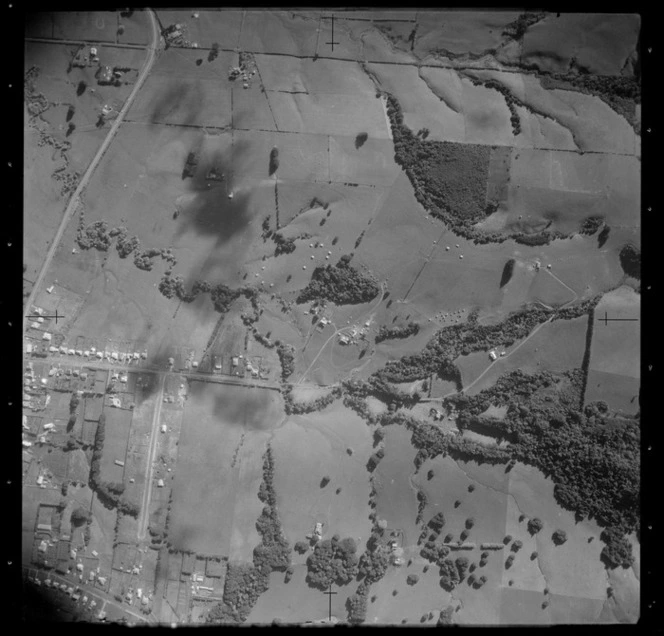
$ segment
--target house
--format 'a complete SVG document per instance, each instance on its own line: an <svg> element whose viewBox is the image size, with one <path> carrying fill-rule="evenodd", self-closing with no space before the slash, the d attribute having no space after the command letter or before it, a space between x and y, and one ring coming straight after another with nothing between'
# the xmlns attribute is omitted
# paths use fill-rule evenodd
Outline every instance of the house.
<svg viewBox="0 0 664 636"><path fill-rule="evenodd" d="M42 337L42 340L47 341L51 341L52 337L52 336L50 333L46 332L45 331Z"/></svg>
<svg viewBox="0 0 664 636"><path fill-rule="evenodd" d="M125 463L124 461L116 459L114 462L116 466L124 467Z"/></svg>
<svg viewBox="0 0 664 636"><path fill-rule="evenodd" d="M339 340L340 344L347 345L349 342L349 338L345 334L341 334L339 337Z"/></svg>
<svg viewBox="0 0 664 636"><path fill-rule="evenodd" d="M51 294L52 293L54 289L54 285L52 285L46 289L47 293Z"/></svg>
<svg viewBox="0 0 664 636"><path fill-rule="evenodd" d="M492 361L494 361L497 359L497 355L494 349L489 352L489 356Z"/></svg>

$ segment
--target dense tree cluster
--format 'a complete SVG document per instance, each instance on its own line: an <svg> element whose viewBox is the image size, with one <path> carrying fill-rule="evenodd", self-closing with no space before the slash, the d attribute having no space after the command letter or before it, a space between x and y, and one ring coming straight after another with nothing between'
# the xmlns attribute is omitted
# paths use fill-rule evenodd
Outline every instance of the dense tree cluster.
<svg viewBox="0 0 664 636"><path fill-rule="evenodd" d="M263 468L263 480L259 490L258 497L265 505L256 524L257 531L261 537L261 542L254 550L254 565L259 568L273 570L282 570L290 566L290 546L283 534L276 507L276 496L273 483L274 465L271 447L268 446L265 454Z"/></svg>
<svg viewBox="0 0 664 636"><path fill-rule="evenodd" d="M639 78L620 75L613 76L603 75L595 75L582 71L585 69L577 69L582 72L563 74L552 73L540 75L540 82L543 88L550 90L554 89L573 90L577 92L594 95L598 97L618 113L625 117L630 124L635 125L636 121L636 106L641 100L641 88Z"/></svg>
<svg viewBox="0 0 664 636"><path fill-rule="evenodd" d="M108 228L108 224L104 221L98 221L85 226L83 224L83 216L81 215L76 237L76 241L80 248L85 250L93 248L102 251L107 251L111 244L111 239Z"/></svg>
<svg viewBox="0 0 664 636"><path fill-rule="evenodd" d="M336 265L319 266L315 268L310 283L302 290L297 298L296 303L302 303L317 300L328 300L339 305L348 304L355 304L368 302L377 296L380 292L380 288L374 279L363 274L349 264L350 256L346 255L341 257Z"/></svg>
<svg viewBox="0 0 664 636"><path fill-rule="evenodd" d="M413 184L416 198L424 208L450 225L456 234L469 235L474 234L472 226L484 218L485 200L490 151L489 146L436 141L426 141L415 135L404 123L401 106L394 96L385 93L387 100L387 113L391 124L395 150L395 160L404 170Z"/></svg>
<svg viewBox="0 0 664 636"><path fill-rule="evenodd" d="M453 624L454 607L450 606L440 611L438 622L437 623L438 626L448 626Z"/></svg>
<svg viewBox="0 0 664 636"><path fill-rule="evenodd" d="M331 539L318 542L315 547L313 553L307 558L307 582L312 586L322 589L327 589L331 583L342 585L349 583L358 573L358 559L356 555L356 544L352 538L346 538L340 541L336 535Z"/></svg>
<svg viewBox="0 0 664 636"><path fill-rule="evenodd" d="M327 394L309 402L295 402L292 395L292 385L288 385L282 393L284 399L285 411L288 414L303 414L320 411L328 406L341 397L342 391L342 387L335 387Z"/></svg>
<svg viewBox="0 0 664 636"><path fill-rule="evenodd" d="M123 483L107 482L101 479L101 461L105 438L105 415L102 413L99 419L95 435L92 458L90 466L89 483L90 488L95 491L100 502L109 508L117 508L119 512L135 517L137 517L140 511L140 507L135 503L123 496L125 488Z"/></svg>
<svg viewBox="0 0 664 636"><path fill-rule="evenodd" d="M280 362L282 370L281 378L285 382L293 372L295 367L294 359L295 357L295 351L293 346L288 344L280 343L277 347L277 352Z"/></svg>
<svg viewBox="0 0 664 636"><path fill-rule="evenodd" d="M273 484L274 462L270 446L264 455L263 478L259 491L259 498L266 504L257 522L256 526L261 538L261 543L254 549L253 564L229 564L224 585L223 600L212 608L206 617L207 623L241 623L245 621L259 597L269 586L269 575L274 570L288 570L290 563L290 546L283 535L276 507L276 497Z"/></svg>
<svg viewBox="0 0 664 636"><path fill-rule="evenodd" d="M449 592L453 591L456 586L465 579L466 574L468 570L469 564L468 558L464 556L460 556L454 561L450 558L445 558L440 567L441 580L439 585Z"/></svg>
<svg viewBox="0 0 664 636"><path fill-rule="evenodd" d="M445 518L443 512L438 512L428 521L428 526L437 533L440 533L445 524Z"/></svg>
<svg viewBox="0 0 664 636"><path fill-rule="evenodd" d="M604 226L604 217L599 215L592 215L584 219L581 225L580 234L589 235L595 234L598 230Z"/></svg>
<svg viewBox="0 0 664 636"><path fill-rule="evenodd" d="M71 524L75 527L79 527L89 522L91 517L89 512L80 506L72 511L70 519Z"/></svg>
<svg viewBox="0 0 664 636"><path fill-rule="evenodd" d="M223 601L212 607L206 618L207 623L241 623L246 620L260 595L269 589L269 572L260 569L246 563L241 564L229 563L224 584Z"/></svg>
<svg viewBox="0 0 664 636"><path fill-rule="evenodd" d="M126 232L118 237L116 244L116 249L120 258L124 259L140 248L140 241L137 236L128 237Z"/></svg>
<svg viewBox="0 0 664 636"><path fill-rule="evenodd" d="M555 500L564 508L591 517L608 529L615 528L617 532L607 532L603 538L616 543L613 539L639 527L640 435L638 420L624 417L610 417L606 409L594 404L587 405L584 411L579 412L578 372L571 372L558 377L548 372L530 375L518 370L501 377L494 386L474 396L460 395L447 399L459 410L458 423L472 422L491 405L509 407L504 421L493 421L491 433L510 442L506 447L481 445L459 436L449 435L433 424L423 423L402 413L387 413L373 419L383 426L392 423L404 424L412 431L411 441L418 450L415 461L417 467L426 460L442 454L466 461L506 464L514 459L536 467L553 479ZM607 546L607 552L624 550L629 553L629 544L619 543L617 547ZM555 399L551 399L551 389L555 389Z"/></svg>
<svg viewBox="0 0 664 636"><path fill-rule="evenodd" d="M151 271L154 265L153 259L161 254L159 249L151 248L153 249L148 249L141 252L134 252L134 265L138 268L145 271Z"/></svg>
<svg viewBox="0 0 664 636"><path fill-rule="evenodd" d="M357 592L349 597L346 604L348 613L348 620L351 625L355 625L363 623L366 619L367 601L369 587L363 583L358 586Z"/></svg>
<svg viewBox="0 0 664 636"><path fill-rule="evenodd" d="M505 26L502 35L511 39L518 41L522 39L529 27L542 19L546 15L543 13L533 13L523 12L517 19Z"/></svg>
<svg viewBox="0 0 664 636"><path fill-rule="evenodd" d="M612 569L620 566L624 568L630 567L634 562L634 557L632 551L632 546L622 532L615 528L611 527L604 530L599 538L606 544L601 553L601 558L607 567Z"/></svg>
<svg viewBox="0 0 664 636"><path fill-rule="evenodd" d="M420 327L418 323L411 321L404 326L388 327L384 325L380 327L375 337L376 344L389 339L403 339L416 334L420 331Z"/></svg>
<svg viewBox="0 0 664 636"><path fill-rule="evenodd" d="M493 325L479 325L473 322L468 322L446 327L437 332L421 352L403 357L386 365L371 376L389 382L410 382L427 378L434 373L443 378L454 380L460 385L460 372L452 361L462 355L467 355L476 351L487 351L497 346L508 347L518 340L525 338L536 326L551 319L573 319L586 313L599 302L600 295L569 308L557 310L550 310L539 307L529 308L512 313L503 322Z"/></svg>
<svg viewBox="0 0 664 636"><path fill-rule="evenodd" d="M275 256L291 253L296 249L295 238L286 238L278 232L274 232L271 236L273 240L276 244L275 252Z"/></svg>
<svg viewBox="0 0 664 636"><path fill-rule="evenodd" d="M378 541L372 542L371 549L367 549L361 556L359 561L358 572L360 576L364 577L367 583L371 583L376 582L382 578L386 572L390 561L390 552L387 546Z"/></svg>
<svg viewBox="0 0 664 636"><path fill-rule="evenodd" d="M619 259L623 270L628 276L641 280L641 251L631 244L627 244L620 250Z"/></svg>

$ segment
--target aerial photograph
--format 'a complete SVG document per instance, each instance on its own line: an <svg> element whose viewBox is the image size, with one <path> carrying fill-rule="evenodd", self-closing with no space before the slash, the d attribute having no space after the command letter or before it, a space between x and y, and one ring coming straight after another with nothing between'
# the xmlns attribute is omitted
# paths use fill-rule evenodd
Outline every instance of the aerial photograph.
<svg viewBox="0 0 664 636"><path fill-rule="evenodd" d="M22 460L20 553L21 615L26 622L78 622L152 626L524 626L637 624L641 619L641 32L645 19L638 13L566 13L517 9L208 8L24 13L23 158Z"/></svg>

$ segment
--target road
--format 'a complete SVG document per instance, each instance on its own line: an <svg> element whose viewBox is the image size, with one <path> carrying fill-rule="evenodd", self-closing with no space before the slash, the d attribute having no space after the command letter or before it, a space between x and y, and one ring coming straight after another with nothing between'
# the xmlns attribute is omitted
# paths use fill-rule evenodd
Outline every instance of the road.
<svg viewBox="0 0 664 636"><path fill-rule="evenodd" d="M156 18L152 10L146 9L150 18L153 34L152 43L147 47L148 55L134 87L112 125L107 136L98 150L81 179L66 208L57 231L52 241L24 308L23 323L24 334L26 317L30 312L42 283L67 226L78 206L81 194L85 188L104 154L108 148L152 67L161 44L161 37Z"/></svg>
<svg viewBox="0 0 664 636"><path fill-rule="evenodd" d="M152 482L154 458L156 452L157 444L160 413L163 401L163 394L166 374L160 374L159 389L155 395L155 403L147 462L146 474L142 502L138 522L138 539L143 540L146 535L149 518L149 509L152 490Z"/></svg>
<svg viewBox="0 0 664 636"><path fill-rule="evenodd" d="M110 595L104 591L92 585L85 583L73 581L59 575L53 571L47 573L43 570L23 565L22 568L24 577L38 578L42 582L47 578L58 584L65 583L68 587L79 588L81 595L87 595L90 600L94 600L98 602L98 606L95 610L95 614L105 610L106 605L112 605L137 619L143 623L153 623L154 619L150 616L141 615L126 607L124 603L118 603L111 599ZM54 591L54 588L46 588Z"/></svg>
<svg viewBox="0 0 664 636"><path fill-rule="evenodd" d="M188 379L251 388L261 388L273 390L281 390L281 384L273 381L258 381L254 379L248 379L238 376L217 375L206 373L182 371L167 371L160 369L100 361L95 358L91 360L77 356L63 356L61 357L34 358L33 361L42 361L62 367L109 370L119 372L152 373L157 373L174 377L184 377ZM315 388L320 385L310 385Z"/></svg>

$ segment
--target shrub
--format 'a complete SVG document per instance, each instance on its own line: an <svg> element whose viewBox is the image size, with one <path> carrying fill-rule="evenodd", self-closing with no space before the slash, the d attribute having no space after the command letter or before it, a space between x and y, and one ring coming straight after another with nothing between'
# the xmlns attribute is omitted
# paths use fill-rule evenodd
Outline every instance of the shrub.
<svg viewBox="0 0 664 636"><path fill-rule="evenodd" d="M415 585L419 580L419 576L416 574L409 574L407 577L407 584L411 586Z"/></svg>

